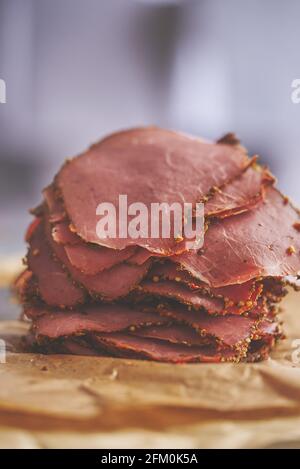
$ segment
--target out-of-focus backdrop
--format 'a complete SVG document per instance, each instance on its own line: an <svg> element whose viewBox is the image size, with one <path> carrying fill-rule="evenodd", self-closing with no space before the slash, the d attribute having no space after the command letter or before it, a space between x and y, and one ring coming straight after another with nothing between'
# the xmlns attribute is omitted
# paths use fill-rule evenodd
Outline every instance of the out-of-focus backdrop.
<svg viewBox="0 0 300 469"><path fill-rule="evenodd" d="M293 80L300 77L300 2L296 0L226 0L172 1L102 0L0 0L0 78L6 82L6 104L0 104L0 259L2 263L24 252L23 233L29 218L27 208L39 202L41 189L49 182L64 158L78 153L105 134L125 127L153 124L179 129L215 139L228 131L235 131L252 153L258 153L280 179L280 187L300 203L300 104L293 104L291 97Z"/></svg>

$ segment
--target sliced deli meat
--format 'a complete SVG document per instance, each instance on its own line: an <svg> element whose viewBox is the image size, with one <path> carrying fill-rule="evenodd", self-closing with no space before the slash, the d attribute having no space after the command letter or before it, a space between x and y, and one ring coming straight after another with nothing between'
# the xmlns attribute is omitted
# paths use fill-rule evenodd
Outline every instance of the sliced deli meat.
<svg viewBox="0 0 300 469"><path fill-rule="evenodd" d="M185 270L180 269L180 265L167 261L163 263L159 262L153 265L148 275L147 280L142 282L140 286L142 290L150 292L151 287L154 293L159 294L160 291L162 296L177 297L178 301L182 298L184 303L191 304L199 302L197 298L209 295L213 301L220 297L223 301L222 306L223 313L229 312L234 313L242 313L250 309L256 304L264 289L263 283L255 280L251 280L242 284L231 285L218 288L210 288L209 285L194 277ZM220 312L219 303L212 303L213 308L207 310L213 312L217 305L218 309L214 312ZM181 286L185 284L188 288ZM146 284L146 288L142 287Z"/></svg>
<svg viewBox="0 0 300 469"><path fill-rule="evenodd" d="M29 268L35 276L40 294L43 301L52 306L66 306L70 307L83 302L85 298L85 294L83 290L75 284L71 277L66 272L59 262L54 258L50 248L44 235L43 224L41 221L37 226L30 239L30 245L27 258Z"/></svg>
<svg viewBox="0 0 300 469"><path fill-rule="evenodd" d="M97 335L95 341L105 349L116 356L148 359L156 361L174 363L192 363L196 362L211 363L215 363L223 361L233 361L237 359L237 355L233 350L217 351L214 347L206 346L201 347L193 346L189 346L182 344L170 344L166 342L122 333L113 333L105 335Z"/></svg>
<svg viewBox="0 0 300 469"><path fill-rule="evenodd" d="M255 340L251 343L246 357L236 351L229 349L220 349L210 345L194 346L149 338L123 332L118 333L98 334L89 334L80 338L66 338L62 343L61 339L55 340L45 341L41 344L35 344L34 349L41 353L55 353L98 356L110 356L122 358L140 359L177 364L192 363L218 363L222 362L257 361L267 358L271 349L274 345L274 338Z"/></svg>
<svg viewBox="0 0 300 469"><path fill-rule="evenodd" d="M142 327L133 332L134 335L141 337L145 337L162 340L168 342L175 343L179 343L187 345L212 345L211 340L190 327L179 324L167 324L163 325L153 325ZM269 319L265 319L259 322L253 336L257 340L263 340L270 336L272 337L280 334L278 323ZM223 343L223 347L226 347L227 345ZM220 345L218 349L220 350L222 346Z"/></svg>
<svg viewBox="0 0 300 469"><path fill-rule="evenodd" d="M135 248L133 246L120 250L115 250L103 247L87 245L82 243L75 245L68 245L64 247L65 251L70 263L76 268L86 275L94 275L106 269L108 269L129 259L134 252Z"/></svg>
<svg viewBox="0 0 300 469"><path fill-rule="evenodd" d="M23 271L22 271L16 279L12 287L12 290L16 295L19 301L24 302L31 301L38 296L38 285L33 273L27 268Z"/></svg>
<svg viewBox="0 0 300 469"><path fill-rule="evenodd" d="M202 309L211 314L241 314L250 310L257 304L257 301L263 289L263 284L258 284L249 295L247 301L241 301L235 304L227 298L209 296L205 291L191 289L185 285L175 281L162 280L158 282L142 281L138 288L141 294L146 296L148 295L156 297L174 299L184 304L192 306L195 309Z"/></svg>
<svg viewBox="0 0 300 469"><path fill-rule="evenodd" d="M73 278L87 289L93 297L93 295L98 296L107 301L110 300L115 300L129 294L139 283L146 274L149 268L150 263L146 263L141 266L138 266L122 263L103 271L98 274L86 276L68 264L68 270L72 272Z"/></svg>
<svg viewBox="0 0 300 469"><path fill-rule="evenodd" d="M153 325L140 328L133 332L135 336L161 340L177 344L194 345L199 346L208 345L210 341L203 337L192 328L181 324L167 324L165 325Z"/></svg>
<svg viewBox="0 0 300 469"><path fill-rule="evenodd" d="M269 170L258 165L256 156L250 158L232 133L213 143L173 131L150 127L124 131L107 137L76 158L67 161L43 193L43 202L31 212L35 217L26 232L28 247L26 270L15 280L14 290L23 306L22 318L31 323L27 344L30 350L41 353L92 355L99 361L104 356L151 360L176 364L185 363L253 362L267 358L276 344L284 335L278 315L280 302L287 293L286 286L291 283L296 286L300 265L300 214L274 186L276 181ZM199 250L184 233L151 233L153 220L162 227L162 215L174 204L189 204L194 209L197 202L203 203L203 224L194 239L205 241ZM99 229L99 220L106 210L109 215L104 222L116 232L107 236ZM128 236L127 229L134 220L138 229L133 236ZM142 219L135 219L142 207L146 210L147 227ZM188 221L186 213L181 213L178 226L185 227ZM196 212L192 210L192 226L197 226ZM153 203L159 207L160 213L152 213Z"/></svg>
<svg viewBox="0 0 300 469"><path fill-rule="evenodd" d="M120 250L111 249L103 247L90 243L84 243L78 235L71 231L69 223L65 222L55 223L51 229L52 237L55 242L64 246L65 252L71 264L83 273L89 275L94 275L100 272L124 261L130 258L134 255L136 248L133 246ZM148 259L146 259L142 262L132 262L135 264L141 264ZM47 216L50 223L50 215Z"/></svg>
<svg viewBox="0 0 300 469"><path fill-rule="evenodd" d="M75 245L80 244L81 239L80 238L76 233L72 232L70 228L70 224L66 221L62 221L62 222L54 224L51 230L51 232L53 240L59 244L66 245ZM51 222L51 215L49 211L49 215L48 217L50 224Z"/></svg>
<svg viewBox="0 0 300 469"><path fill-rule="evenodd" d="M140 265L144 263L153 257L153 253L152 253L146 249L139 247L137 247L134 252L132 256L130 256L127 262L131 264L136 264Z"/></svg>
<svg viewBox="0 0 300 469"><path fill-rule="evenodd" d="M62 222L66 220L67 214L66 214L62 200L58 198L54 185L50 185L43 190L43 195L47 205L50 216L50 222L53 223L58 222Z"/></svg>
<svg viewBox="0 0 300 469"><path fill-rule="evenodd" d="M126 296L142 279L148 272L150 265L150 260L141 265L133 265L123 262L108 269L103 270L96 274L92 275L88 275L82 272L71 263L63 246L53 240L51 233L51 226L46 215L44 227L45 237L48 241L51 248L56 256L73 279L86 290L89 294L98 296L105 300L114 300L120 297Z"/></svg>
<svg viewBox="0 0 300 469"><path fill-rule="evenodd" d="M300 219L299 214L276 189L269 188L264 201L254 210L219 221L209 227L206 233L204 245L201 251L197 253L193 251L181 254L172 258L174 262L178 263L195 277L207 283L213 287L221 287L229 285L243 283L257 277L295 275L300 271L300 234L294 226Z"/></svg>
<svg viewBox="0 0 300 469"><path fill-rule="evenodd" d="M216 188L213 195L205 204L205 215L208 217L215 217L222 218L245 212L254 207L263 200L266 189L274 183L274 177L266 170L255 164L249 167L245 172L230 183L225 185L224 188Z"/></svg>
<svg viewBox="0 0 300 469"><path fill-rule="evenodd" d="M89 331L96 332L110 332L119 331L133 327L139 327L147 325L156 325L166 323L166 319L161 317L156 313L145 313L131 308L124 305L111 305L104 304L100 305L94 305L86 306L70 312L59 310L49 310L39 307L32 308L28 315L34 318L34 332L37 337L44 336L53 339L63 336L71 336Z"/></svg>
<svg viewBox="0 0 300 469"><path fill-rule="evenodd" d="M171 318L174 320L190 326L201 333L201 335L214 338L219 342L226 346L237 348L243 348L248 344L258 324L257 319L249 317L231 315L219 316L211 316L199 311L194 311L181 307L173 308L162 308L159 310L161 315Z"/></svg>
<svg viewBox="0 0 300 469"><path fill-rule="evenodd" d="M56 177L55 184L62 196L67 213L78 234L86 241L113 248L122 249L129 245L139 245L152 252L165 255L179 252L186 249L185 243L179 243L173 238L141 238L135 239L128 237L104 238L100 239L96 231L98 219L96 212L98 204L104 202L119 207L119 194L126 194L128 205L138 202L144 204L151 213L151 203L200 203L214 186L218 187L235 178L249 165L250 161L244 151L227 145L209 143L190 136L156 128L146 128L122 132L115 134L93 146L85 153L66 163Z"/></svg>
<svg viewBox="0 0 300 469"><path fill-rule="evenodd" d="M181 303L193 306L196 309L204 309L210 313L221 314L224 307L223 301L221 299L209 297L190 289L184 285L179 283L166 280L158 282L143 281L139 286L139 291L143 294L156 296L164 298L168 298L177 300Z"/></svg>

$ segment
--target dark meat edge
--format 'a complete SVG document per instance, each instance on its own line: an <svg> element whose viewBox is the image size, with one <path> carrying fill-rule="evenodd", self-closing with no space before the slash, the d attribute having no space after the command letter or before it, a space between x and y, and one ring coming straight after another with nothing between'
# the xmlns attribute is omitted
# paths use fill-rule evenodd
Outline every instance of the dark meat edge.
<svg viewBox="0 0 300 469"><path fill-rule="evenodd" d="M141 301L153 298L170 299L176 300L180 303L191 307L196 310L205 309L208 313L221 315L232 314L240 315L249 311L255 307L258 301L263 295L263 285L258 283L254 283L247 301L240 301L236 304L231 300L225 297L220 296L215 296L213 290L203 289L204 288L192 289L180 282L164 280L152 282L145 279L136 287L131 296L132 301ZM158 291L160 286L165 287L165 290Z"/></svg>
<svg viewBox="0 0 300 469"><path fill-rule="evenodd" d="M163 325L166 320L171 324L184 325L189 327L198 333L201 337L211 341L221 347L227 347L245 353L251 340L258 335L260 325L266 318L266 316L254 319L242 318L239 319L234 316L229 316L225 319L219 316L213 317L206 314L192 313L188 310L184 311L176 309L167 309L165 305L163 308L154 309L153 307L144 310L145 318L150 314L156 313L160 318ZM239 325L241 321L246 322L242 328L242 332L243 337L239 340L232 341L232 337L227 343L226 335L223 337L209 329L209 324L213 324L214 321L218 321L214 327L218 327L218 323L224 321L224 334L227 327L232 328L231 319ZM32 319L32 332L38 341L43 341L46 336L36 332L36 325L39 321L39 315L33 311L37 308L38 312L40 307L32 306L33 314L30 310L30 305L27 305L27 310L25 306L24 314L27 318ZM68 313L61 312L61 315L68 314L72 319L72 314L82 317L82 327L70 335L84 334L89 330L90 326L85 326L84 323L85 316L84 309L87 306L82 306L82 312L75 311ZM50 321L56 321L55 312L50 309L45 308L41 311L43 316L51 315ZM135 324L129 324L125 329L132 329L136 330L144 324L139 325ZM152 321L147 321L149 325L156 323ZM113 305L107 306L113 309ZM275 317L271 313L269 317ZM245 327L249 328L247 333ZM87 313L87 320L90 320ZM120 306L116 305L117 309ZM123 307L128 308L128 305ZM99 315L102 315L100 310Z"/></svg>
<svg viewBox="0 0 300 469"><path fill-rule="evenodd" d="M227 350L219 351L210 346L188 346L184 345L176 346L163 344L163 341L157 340L156 341L143 339L142 343L147 345L156 342L156 347L161 348L173 356L169 357L165 352L161 353L159 357L149 350L137 350L135 346L127 346L123 344L121 347L116 345L119 335L114 334L115 343L111 342L108 337L99 336L95 335L72 338L75 343L79 343L84 349L79 352L73 349L68 349L68 343L61 340L49 341L42 344L31 342L30 347L41 353L65 353L89 355L111 356L121 358L143 359L171 363L199 363L203 362L210 363L226 362L227 361L237 363L241 361L248 362L253 362L262 360L267 358L271 350L280 336L270 336L254 340L250 346L246 354L239 354L235 352ZM126 343L126 336L122 335L123 339ZM141 342L141 337L137 339Z"/></svg>

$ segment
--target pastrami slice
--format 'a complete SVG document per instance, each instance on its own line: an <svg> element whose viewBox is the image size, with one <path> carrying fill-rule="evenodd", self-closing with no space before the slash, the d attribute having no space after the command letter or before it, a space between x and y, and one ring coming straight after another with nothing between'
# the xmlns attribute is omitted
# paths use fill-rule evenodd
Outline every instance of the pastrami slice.
<svg viewBox="0 0 300 469"><path fill-rule="evenodd" d="M233 181L232 181L223 188L220 189L216 188L216 190L212 197L206 203L204 208L206 217L214 217L223 218L244 212L254 208L257 204L263 200L266 188L274 183L275 181L274 177L266 170L261 168L257 165L251 165L246 171Z"/></svg>
<svg viewBox="0 0 300 469"><path fill-rule="evenodd" d="M83 302L85 299L85 294L83 290L75 284L60 264L54 257L44 235L43 223L42 222L37 225L35 230L30 239L30 245L27 257L28 266L35 276L38 285L38 289L42 299L49 305L54 306L66 306L70 307Z"/></svg>
<svg viewBox="0 0 300 469"><path fill-rule="evenodd" d="M198 253L191 251L173 257L173 261L178 263L192 275L207 283L212 287L216 288L236 284L240 284L259 277L295 275L300 271L300 234L294 227L296 221L300 219L298 213L276 189L269 188L264 202L254 210L219 221L211 225L206 233L203 249Z"/></svg>
<svg viewBox="0 0 300 469"><path fill-rule="evenodd" d="M86 241L113 248L121 249L129 245L138 245L152 252L164 255L181 252L187 248L184 244L176 242L175 238L107 238L99 239L96 229L98 219L96 212L98 204L105 202L117 207L119 195L125 194L129 205L136 202L143 203L151 212L151 204L165 202L169 204L186 202L192 204L199 202L206 196L213 186L219 187L238 176L249 164L250 160L245 153L239 149L226 145L209 143L182 134L155 128L145 128L116 134L91 147L88 151L65 164L56 177L55 184L62 196L67 213L78 234ZM189 184L181 183L189 180Z"/></svg>
<svg viewBox="0 0 300 469"><path fill-rule="evenodd" d="M218 351L213 347L207 346L187 346L183 344L170 344L166 342L142 337L138 337L128 334L118 333L103 335L96 335L95 340L98 344L117 356L149 359L156 361L172 363L193 363L197 362L210 363L215 363L227 360L232 361L237 360L237 354L231 350L227 350L222 352Z"/></svg>
<svg viewBox="0 0 300 469"><path fill-rule="evenodd" d="M110 332L119 331L133 327L139 327L149 325L165 324L167 320L161 317L156 313L144 312L122 305L113 305L104 304L92 306L83 306L73 311L64 311L54 309L50 310L46 308L36 306L29 311L29 314L33 320L33 328L34 332L37 337L42 336L52 339L64 336L68 337L89 331L94 332Z"/></svg>

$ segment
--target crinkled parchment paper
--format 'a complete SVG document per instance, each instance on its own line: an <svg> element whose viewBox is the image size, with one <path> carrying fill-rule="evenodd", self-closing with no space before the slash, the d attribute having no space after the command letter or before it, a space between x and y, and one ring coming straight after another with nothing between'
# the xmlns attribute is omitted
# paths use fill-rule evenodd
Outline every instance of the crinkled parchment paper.
<svg viewBox="0 0 300 469"><path fill-rule="evenodd" d="M0 364L0 447L27 448L152 448L219 448L278 447L300 447L300 340L298 345L299 353L293 340L300 339L300 316L298 309L300 295L291 291L283 303L285 328L288 339L279 345L268 361L255 364L211 364L171 365L136 360L58 355L47 356L23 352L19 339L26 331L27 325L11 321L0 323L0 336L6 341L7 349L6 363Z"/></svg>

